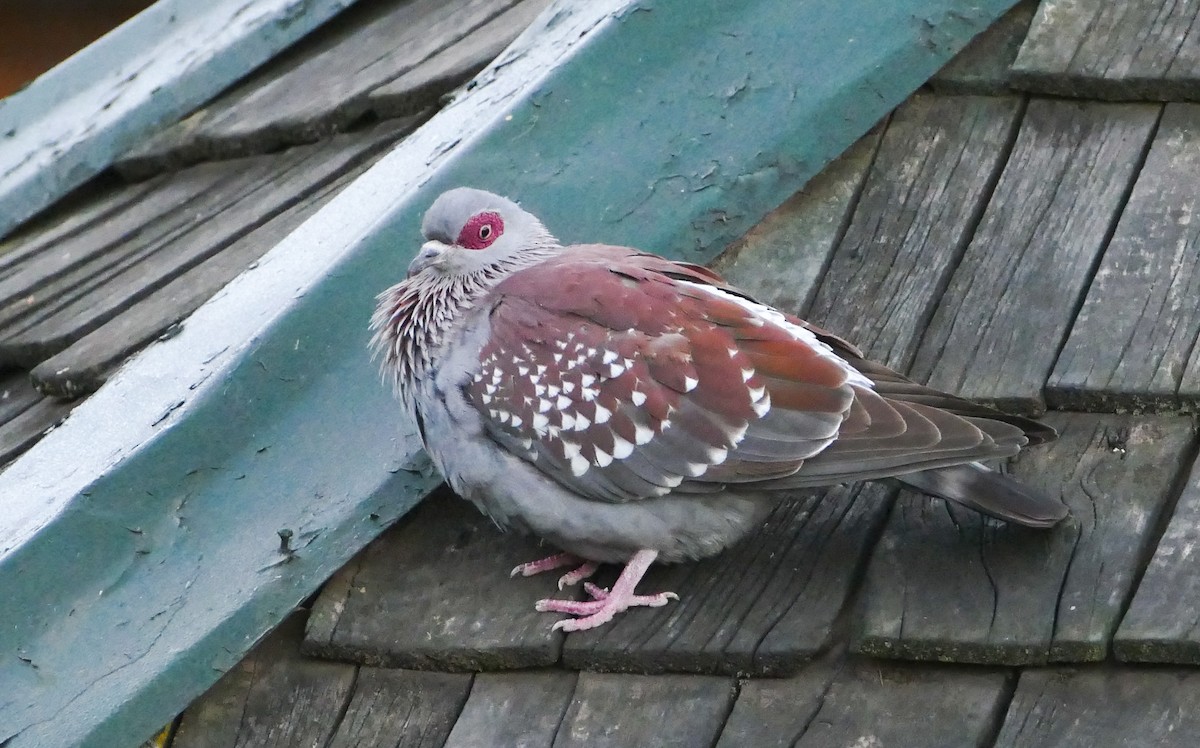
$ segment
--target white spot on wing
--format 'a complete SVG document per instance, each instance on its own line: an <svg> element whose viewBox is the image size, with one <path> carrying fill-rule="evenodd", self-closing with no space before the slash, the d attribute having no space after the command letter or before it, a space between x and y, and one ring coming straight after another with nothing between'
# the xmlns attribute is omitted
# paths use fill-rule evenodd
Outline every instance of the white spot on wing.
<svg viewBox="0 0 1200 748"><path fill-rule="evenodd" d="M647 399L646 394L640 391L634 390L631 393L631 399L634 405L639 407L645 403Z"/></svg>
<svg viewBox="0 0 1200 748"><path fill-rule="evenodd" d="M750 312L758 327L769 323L786 331L795 339L805 344L823 358L837 365L847 374L847 383L873 389L875 383L833 352L831 347L817 338L811 330L791 322L779 311L771 307L751 301L743 297L709 286L689 281L680 280L679 283L699 290L710 295L735 303Z"/></svg>

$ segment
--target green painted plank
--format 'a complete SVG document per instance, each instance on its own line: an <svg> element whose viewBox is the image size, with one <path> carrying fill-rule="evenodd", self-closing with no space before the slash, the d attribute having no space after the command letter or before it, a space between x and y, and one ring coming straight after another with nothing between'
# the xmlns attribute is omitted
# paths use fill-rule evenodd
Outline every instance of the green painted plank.
<svg viewBox="0 0 1200 748"><path fill-rule="evenodd" d="M899 0L882 6L872 0L715 2L607 2L555 4L463 95L381 161L186 322L180 335L147 349L44 440L0 475L0 600L0 740L10 748L35 745L113 745L151 733L237 660L257 638L430 488L435 479L416 470L417 440L367 359L365 325L376 293L401 274L417 245L418 216L440 190L466 182L519 196L567 240L630 242L683 259L708 260L851 144L1011 4L1011 0L978 1L968 12L951 0ZM280 554L277 530L292 529L294 553Z"/></svg>
<svg viewBox="0 0 1200 748"><path fill-rule="evenodd" d="M148 134L192 110L356 0L207 0L161 0L49 72L25 89L0 102L0 237L107 167L117 157Z"/></svg>

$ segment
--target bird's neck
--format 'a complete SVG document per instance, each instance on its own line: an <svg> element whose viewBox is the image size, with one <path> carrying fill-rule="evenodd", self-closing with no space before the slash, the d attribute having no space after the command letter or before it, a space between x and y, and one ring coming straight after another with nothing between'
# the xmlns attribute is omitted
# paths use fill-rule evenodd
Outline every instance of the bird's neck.
<svg viewBox="0 0 1200 748"><path fill-rule="evenodd" d="M563 249L555 243L535 247L503 259L474 273L464 274L444 274L426 270L380 293L371 325L373 331L372 348L380 358L384 377L391 380L405 403L411 406L416 387L431 376L446 342L472 309L499 283L513 273L547 259Z"/></svg>

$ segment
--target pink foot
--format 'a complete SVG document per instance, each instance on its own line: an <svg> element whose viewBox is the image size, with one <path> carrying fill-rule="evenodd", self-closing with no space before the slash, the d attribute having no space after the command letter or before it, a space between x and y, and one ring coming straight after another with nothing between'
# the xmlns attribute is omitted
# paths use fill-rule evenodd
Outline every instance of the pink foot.
<svg viewBox="0 0 1200 748"><path fill-rule="evenodd" d="M583 560L573 554L565 553L560 553L535 561L519 565L510 572L510 576L532 576L550 570L574 564L580 564L577 568L561 576L558 581L558 586L560 590L567 586L575 585L581 581L589 578L597 571L598 563Z"/></svg>
<svg viewBox="0 0 1200 748"><path fill-rule="evenodd" d="M662 607L670 600L679 598L674 592L664 592L652 595L636 595L633 590L657 556L657 551L641 550L633 555L610 592L591 583L585 584L585 589L594 600L586 601L544 599L537 602L535 608L540 612L559 612L577 616L578 618L559 620L551 629L569 632L587 630L611 621L615 615L632 607Z"/></svg>

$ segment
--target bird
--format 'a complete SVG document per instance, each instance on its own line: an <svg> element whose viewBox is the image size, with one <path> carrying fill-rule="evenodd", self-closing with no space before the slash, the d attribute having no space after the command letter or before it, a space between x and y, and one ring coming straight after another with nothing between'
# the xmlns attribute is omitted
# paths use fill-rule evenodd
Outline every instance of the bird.
<svg viewBox="0 0 1200 748"><path fill-rule="evenodd" d="M437 469L456 493L470 501L502 529L534 535L561 551L511 570L515 577L566 567L558 588L588 580L602 563L625 564L610 590L585 581L586 600L540 599L537 611L567 614L552 629L579 632L605 624L631 607L660 607L679 597L673 591L639 595L636 587L651 564L684 562L716 555L760 526L788 489L888 478L1013 524L1049 528L1067 516L1066 505L982 464L1057 438L1050 426L923 386L868 358L852 344L732 286L713 270L628 247L599 244L562 245L539 219L509 198L461 186L438 195L422 217L423 242L402 280L377 296L370 347Z"/></svg>

